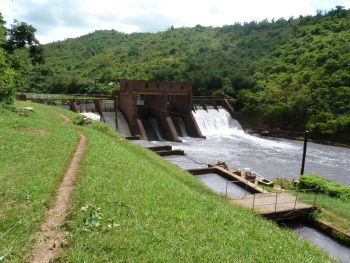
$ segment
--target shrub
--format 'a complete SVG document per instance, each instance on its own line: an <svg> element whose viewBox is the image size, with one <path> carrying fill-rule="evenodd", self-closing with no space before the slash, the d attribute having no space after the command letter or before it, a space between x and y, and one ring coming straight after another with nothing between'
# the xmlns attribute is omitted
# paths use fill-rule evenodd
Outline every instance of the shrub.
<svg viewBox="0 0 350 263"><path fill-rule="evenodd" d="M14 73L13 69L10 68L7 61L5 54L1 48L0 49L0 104L13 104L14 100L15 93L15 89L13 83Z"/></svg>
<svg viewBox="0 0 350 263"><path fill-rule="evenodd" d="M323 193L328 195L334 197L349 199L350 199L350 186L346 186L336 182L333 182L317 174L312 174L308 175L305 175L300 177L300 179L299 188L304 189L315 189L316 192Z"/></svg>

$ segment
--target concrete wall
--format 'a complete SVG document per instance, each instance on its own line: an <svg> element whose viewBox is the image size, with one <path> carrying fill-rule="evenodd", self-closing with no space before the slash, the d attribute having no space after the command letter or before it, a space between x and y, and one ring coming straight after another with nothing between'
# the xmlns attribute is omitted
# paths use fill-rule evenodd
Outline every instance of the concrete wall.
<svg viewBox="0 0 350 263"><path fill-rule="evenodd" d="M148 140L146 133L141 120L140 119L138 114L136 101L137 97L137 93L134 91L132 92L120 92L118 95L118 105L119 109L124 115L129 125L130 130L133 136L140 135L143 139Z"/></svg>
<svg viewBox="0 0 350 263"><path fill-rule="evenodd" d="M169 140L176 141L180 141L175 126L171 117L172 114L177 113L183 116L186 127L190 136L197 137L201 137L201 134L195 121L191 113L192 105L192 85L188 83L178 83L166 81L154 81L132 80L120 80L120 89L118 97L119 107L126 117L133 135L141 135L144 139L148 139L143 127L138 124L137 120L140 120L140 115L143 118L155 118L157 121L164 136ZM144 99L144 104L142 107L137 105L137 97L141 95Z"/></svg>

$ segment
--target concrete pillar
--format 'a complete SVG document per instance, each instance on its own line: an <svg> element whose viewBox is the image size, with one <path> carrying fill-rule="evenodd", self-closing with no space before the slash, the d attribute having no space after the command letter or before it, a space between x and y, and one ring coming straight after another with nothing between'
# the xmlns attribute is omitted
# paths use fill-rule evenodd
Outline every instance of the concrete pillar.
<svg viewBox="0 0 350 263"><path fill-rule="evenodd" d="M135 92L120 92L118 93L117 102L118 110L120 110L124 115L129 126L131 133L134 136L140 135L143 139L148 140L148 138L141 120L138 113L137 108L136 100L137 98L137 93Z"/></svg>
<svg viewBox="0 0 350 263"><path fill-rule="evenodd" d="M96 112L100 114L101 118L102 116L102 110L101 101L97 99L94 99L93 101L95 108Z"/></svg>
<svg viewBox="0 0 350 263"><path fill-rule="evenodd" d="M77 108L76 101L75 99L73 99L69 100L69 102L70 110L74 112L78 112Z"/></svg>
<svg viewBox="0 0 350 263"><path fill-rule="evenodd" d="M167 87L162 86L170 84L166 82L164 83L156 83L160 91L158 95L145 95L145 107L151 112L153 117L157 119L160 125L159 125L168 140L174 141L181 142L181 141L177 132L174 124L169 114L168 109L168 96ZM153 84L148 84L151 85Z"/></svg>
<svg viewBox="0 0 350 263"><path fill-rule="evenodd" d="M191 111L186 115L183 117L184 121L187 131L189 135L189 136L194 137L201 138L205 138L205 136L203 136L199 128Z"/></svg>

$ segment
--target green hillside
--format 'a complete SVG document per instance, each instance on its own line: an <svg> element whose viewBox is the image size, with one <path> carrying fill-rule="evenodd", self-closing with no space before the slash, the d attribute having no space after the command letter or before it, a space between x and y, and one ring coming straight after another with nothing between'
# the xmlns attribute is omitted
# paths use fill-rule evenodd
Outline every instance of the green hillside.
<svg viewBox="0 0 350 263"><path fill-rule="evenodd" d="M265 21L231 25L216 28L197 25L193 28L170 28L166 31L154 34L146 33L123 34L116 31L98 31L78 38L52 43L45 46L47 64L35 67L28 62L22 61L19 85L21 90L58 93L112 92L104 85L99 83L95 89L94 80L100 78L102 83L121 78L168 80L193 82L195 95L225 95L236 99L236 109L241 111L242 119L251 127L278 128L298 131L310 128L314 138L350 143L350 61L350 10L337 7L329 12L319 12L314 16L310 16L272 21Z"/></svg>

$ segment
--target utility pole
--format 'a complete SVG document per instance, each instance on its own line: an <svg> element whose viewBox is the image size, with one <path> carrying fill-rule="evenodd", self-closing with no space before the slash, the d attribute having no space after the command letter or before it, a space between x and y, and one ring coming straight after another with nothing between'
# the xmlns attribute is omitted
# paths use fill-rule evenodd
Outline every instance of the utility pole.
<svg viewBox="0 0 350 263"><path fill-rule="evenodd" d="M309 131L305 131L304 136L304 142L303 151L302 162L300 175L303 175L304 173L305 161L306 155L307 145L308 139L308 135Z"/></svg>

